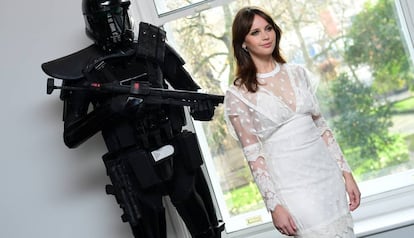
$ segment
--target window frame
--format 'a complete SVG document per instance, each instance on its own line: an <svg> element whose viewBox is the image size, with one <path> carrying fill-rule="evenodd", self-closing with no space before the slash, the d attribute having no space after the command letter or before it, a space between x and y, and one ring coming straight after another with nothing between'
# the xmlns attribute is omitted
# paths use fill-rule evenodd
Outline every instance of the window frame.
<svg viewBox="0 0 414 238"><path fill-rule="evenodd" d="M353 214L355 225L355 231L358 236L363 236L374 234L401 227L414 224L414 181L414 170L410 170L405 172L391 175L359 183L362 193L363 191L361 206ZM132 15L139 19L161 27L164 23L195 14L204 10L223 5L232 2L233 0L209 0L183 8L159 15L153 1L132 1ZM203 168L212 191L212 196L216 206L219 218L222 219L219 207L223 207L224 202L224 198L221 197L217 187L218 182L217 179L210 175L208 171L215 168L208 150L202 148L208 147L204 135L201 124L199 122L189 119L187 129L197 132L205 161ZM414 2L410 0L395 0L395 4L403 36L405 37L407 47L413 63L414 61ZM282 237L274 228L270 221L263 224L228 233L224 231L222 237L242 237L259 238ZM191 238L188 232L184 232L182 228L184 225L178 214L173 212L169 215L172 220L181 221L180 229L175 229L179 231L176 237ZM169 210L173 206L167 206ZM399 183L399 187L394 185Z"/></svg>
<svg viewBox="0 0 414 238"><path fill-rule="evenodd" d="M201 2L192 4L185 7L169 11L165 13L159 14L158 13L154 0L146 1L140 1L136 0L134 3L137 13L146 21L158 26L162 26L164 23L178 19L184 17L193 15L205 10L226 4L234 0L205 0Z"/></svg>
<svg viewBox="0 0 414 238"><path fill-rule="evenodd" d="M400 24L403 36L405 37L407 45L408 50L410 54L413 63L414 61L414 4L412 1L408 0L395 0L396 9L399 16Z"/></svg>

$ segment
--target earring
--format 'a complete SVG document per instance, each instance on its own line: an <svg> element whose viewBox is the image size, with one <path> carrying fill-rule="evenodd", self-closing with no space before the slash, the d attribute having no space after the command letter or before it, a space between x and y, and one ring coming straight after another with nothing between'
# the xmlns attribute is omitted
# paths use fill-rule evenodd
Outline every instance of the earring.
<svg viewBox="0 0 414 238"><path fill-rule="evenodd" d="M248 52L247 46L243 44L242 47L242 49L246 52Z"/></svg>

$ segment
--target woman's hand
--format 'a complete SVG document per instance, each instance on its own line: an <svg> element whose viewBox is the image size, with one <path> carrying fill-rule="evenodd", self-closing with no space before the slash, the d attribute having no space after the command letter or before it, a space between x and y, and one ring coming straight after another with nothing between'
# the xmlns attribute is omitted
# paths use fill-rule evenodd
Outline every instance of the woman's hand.
<svg viewBox="0 0 414 238"><path fill-rule="evenodd" d="M349 173L345 172L344 175L346 190L348 194L349 198L349 205L350 211L354 211L355 209L359 207L360 203L361 194L358 187L356 182L353 177L351 173Z"/></svg>
<svg viewBox="0 0 414 238"><path fill-rule="evenodd" d="M273 223L277 230L282 234L291 236L296 234L296 225L293 219L289 213L285 208L280 205L277 205L271 214L272 214L272 217Z"/></svg>

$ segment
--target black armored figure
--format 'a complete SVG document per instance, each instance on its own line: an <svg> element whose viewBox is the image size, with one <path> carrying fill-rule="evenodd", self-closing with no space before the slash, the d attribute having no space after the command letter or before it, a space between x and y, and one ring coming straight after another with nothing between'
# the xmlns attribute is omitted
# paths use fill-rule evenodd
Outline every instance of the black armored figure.
<svg viewBox="0 0 414 238"><path fill-rule="evenodd" d="M60 98L64 103L63 113L64 127L64 142L70 148L76 147L100 131L109 152L102 157L111 183L106 186L106 192L113 195L123 211L122 220L130 224L134 237L139 238L167 238L165 214L162 198L168 196L194 238L220 238L225 225L218 218L205 177L201 168L203 162L197 139L194 133L182 129L186 125L185 106L188 106L190 114L195 120L210 121L214 113L215 107L223 101L223 96L194 92L200 88L183 67L184 62L180 57L165 41L165 33L162 29L147 23L140 22L138 40L134 40L131 20L128 15L129 1L119 0L83 0L82 6L86 27L86 34L95 42L91 46L64 57L42 64L43 71L48 75L47 90L48 95L55 89L61 89ZM54 86L54 78L62 80L61 86Z"/></svg>

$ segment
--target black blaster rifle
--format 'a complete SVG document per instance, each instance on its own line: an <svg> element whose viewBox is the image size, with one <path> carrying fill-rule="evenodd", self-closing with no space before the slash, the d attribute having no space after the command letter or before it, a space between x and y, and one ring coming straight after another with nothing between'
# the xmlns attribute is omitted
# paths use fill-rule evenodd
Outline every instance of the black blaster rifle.
<svg viewBox="0 0 414 238"><path fill-rule="evenodd" d="M223 103L224 97L223 95L218 95L182 90L174 90L150 87L149 83L147 82L132 81L130 85L124 85L117 83L92 83L86 86L55 86L53 78L48 78L47 83L47 94L51 94L54 89L83 90L88 90L105 93L128 94L133 97L143 99L144 102L150 104L165 104L187 106L193 107L202 102L209 101L213 106L217 106L218 104Z"/></svg>

